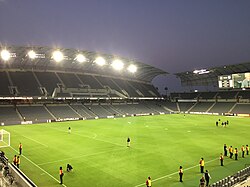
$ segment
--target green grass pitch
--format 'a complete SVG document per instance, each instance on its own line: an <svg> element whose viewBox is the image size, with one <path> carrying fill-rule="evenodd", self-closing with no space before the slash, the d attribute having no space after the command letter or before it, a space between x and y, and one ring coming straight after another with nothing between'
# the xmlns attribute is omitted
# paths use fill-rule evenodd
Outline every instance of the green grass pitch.
<svg viewBox="0 0 250 187"><path fill-rule="evenodd" d="M33 125L27 125L5 126L3 128L11 133L11 147L2 149L10 160L17 154L19 142L23 143L23 153L21 160L20 169L40 187L52 187L60 186L59 181L59 167L62 166L64 170L64 186L71 187L81 187L85 186L94 187L129 187L145 186L146 177L151 176L154 187L185 187L198 186L200 177L198 162L202 156L205 160L205 169L208 169L212 178L211 183L230 175L250 164L250 155L245 158L241 158L241 151L239 151L239 161L227 158L224 161L225 166L220 167L219 156L223 151L223 147L224 143L240 149L241 145L249 144L250 118L245 118L218 116L196 115L170 114L172 115L166 115L122 118L116 119L105 119L67 122ZM222 126L216 127L214 122L220 118L223 121L229 120L229 124L225 129ZM180 164L184 169L183 183L178 182L179 178L178 171ZM66 172L66 163L70 163L74 168L73 172ZM131 147L127 149L126 142L128 135L131 139ZM71 134L67 134L69 125L72 130Z"/></svg>

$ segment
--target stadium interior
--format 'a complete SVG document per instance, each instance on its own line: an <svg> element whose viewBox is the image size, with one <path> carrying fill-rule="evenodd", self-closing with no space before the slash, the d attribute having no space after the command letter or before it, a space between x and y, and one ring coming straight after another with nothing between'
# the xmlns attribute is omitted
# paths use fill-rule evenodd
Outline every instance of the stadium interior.
<svg viewBox="0 0 250 187"><path fill-rule="evenodd" d="M238 64L211 68L199 73L189 71L175 74L180 80L183 86L189 87L193 91L187 92L172 92L168 95L161 95L156 87L152 84L152 80L159 75L167 75L167 72L143 63L128 59L116 56L86 51L81 51L74 49L55 49L47 47L35 46L9 46L0 49L1 53L0 68L0 125L28 124L59 121L123 117L130 116L153 115L176 113L207 114L222 115L231 115L250 116L250 89L234 89L230 88L219 89L218 82L218 76L240 73L250 72L250 63ZM198 91L193 88L196 86L213 86L218 89L215 91Z"/></svg>

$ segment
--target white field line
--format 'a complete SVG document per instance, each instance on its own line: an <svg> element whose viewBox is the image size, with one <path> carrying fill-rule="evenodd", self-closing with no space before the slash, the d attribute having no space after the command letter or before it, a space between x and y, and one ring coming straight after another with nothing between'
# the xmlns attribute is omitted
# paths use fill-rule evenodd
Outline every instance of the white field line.
<svg viewBox="0 0 250 187"><path fill-rule="evenodd" d="M55 163L68 160L71 160L84 157L99 155L101 154L110 152L115 151L122 150L122 149L124 150L128 148L118 148L120 149L116 149L105 151L103 151L91 154L86 154L75 157L71 157L64 159L54 161L48 162L38 164L36 164L40 166L48 164Z"/></svg>
<svg viewBox="0 0 250 187"><path fill-rule="evenodd" d="M170 174L154 179L154 180L151 181L153 182L166 178L179 173L180 172L175 172ZM195 165L185 169L183 170L186 171L192 169L200 165L198 164L196 165ZM218 158L217 158L215 159L213 159L206 162L207 163L214 162L212 161L219 160ZM140 184L133 187L137 187L145 185L145 183Z"/></svg>
<svg viewBox="0 0 250 187"><path fill-rule="evenodd" d="M42 143L41 143L38 141L34 139L27 137L23 135L20 136L22 136L37 143L43 146L48 147L48 146Z"/></svg>
<svg viewBox="0 0 250 187"><path fill-rule="evenodd" d="M16 133L26 138L27 139L28 139L37 143L43 146L48 147L48 146L34 139L28 137L21 134L14 130L12 130L16 132L14 133Z"/></svg>
<svg viewBox="0 0 250 187"><path fill-rule="evenodd" d="M103 142L108 143L122 147L124 147L124 145L114 143L109 141L103 140L96 138L97 136L94 132L94 136L95 134L96 136L92 137L81 134L75 132L71 132L71 134L73 134L84 137L91 139L95 139L94 140ZM58 131L67 132L65 130L57 129L58 128L48 127L50 128Z"/></svg>
<svg viewBox="0 0 250 187"><path fill-rule="evenodd" d="M45 173L59 183L60 183L60 181L46 171L40 167L35 163L25 156L23 154L22 157L23 157L35 166ZM15 151L15 152L20 153L16 150L11 146L9 147ZM62 184L62 186L67 187L66 185Z"/></svg>

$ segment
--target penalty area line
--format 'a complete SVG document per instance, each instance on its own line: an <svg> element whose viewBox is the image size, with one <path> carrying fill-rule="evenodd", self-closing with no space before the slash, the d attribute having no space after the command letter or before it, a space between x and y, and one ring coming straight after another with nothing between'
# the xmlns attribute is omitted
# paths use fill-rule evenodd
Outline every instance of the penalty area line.
<svg viewBox="0 0 250 187"><path fill-rule="evenodd" d="M175 172L170 174L154 179L154 180L151 181L153 182L166 178L179 173L180 172ZM196 165L195 165L185 169L184 171L192 169L200 165L198 164ZM217 158L215 159L213 159L206 162L207 163L214 162L212 161L219 160ZM133 187L137 187L145 185L145 183L140 184Z"/></svg>
<svg viewBox="0 0 250 187"><path fill-rule="evenodd" d="M23 157L35 166L45 173L59 183L60 183L60 181L46 171L40 167L38 165L28 158L26 156L22 155L22 157ZM10 148L14 150L14 151L18 153L17 149L16 151L11 145ZM66 185L62 184L62 186L67 187Z"/></svg>

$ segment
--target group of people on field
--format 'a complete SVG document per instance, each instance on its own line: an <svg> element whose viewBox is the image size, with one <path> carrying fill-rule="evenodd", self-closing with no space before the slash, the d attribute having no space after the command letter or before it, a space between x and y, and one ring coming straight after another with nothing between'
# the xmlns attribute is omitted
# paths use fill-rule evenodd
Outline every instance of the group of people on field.
<svg viewBox="0 0 250 187"><path fill-rule="evenodd" d="M19 155L17 156L18 155L14 155L13 162L13 164L19 168L20 166L21 160L22 148L22 144L20 143L18 147L19 151Z"/></svg>

